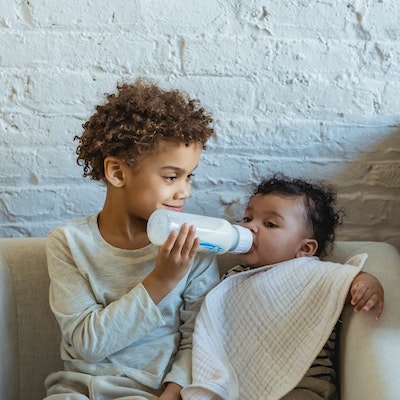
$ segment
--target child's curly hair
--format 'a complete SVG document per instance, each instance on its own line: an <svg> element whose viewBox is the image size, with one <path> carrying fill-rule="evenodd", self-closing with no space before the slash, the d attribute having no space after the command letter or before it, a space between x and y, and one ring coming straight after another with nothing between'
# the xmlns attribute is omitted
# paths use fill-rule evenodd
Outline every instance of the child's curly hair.
<svg viewBox="0 0 400 400"><path fill-rule="evenodd" d="M83 125L84 131L81 137L75 135L74 140L80 140L76 151L78 164L83 166L83 177L89 176L95 180L105 180L104 171L104 159L108 156L118 157L132 167L136 166L142 158L154 150L161 141L171 141L188 144L195 142L200 143L205 150L207 140L216 134L211 126L212 118L200 105L198 99L190 99L186 94L176 90L165 91L149 81L139 78L132 84L123 83L117 86L118 94L108 94L105 105L97 105L95 114Z"/></svg>
<svg viewBox="0 0 400 400"><path fill-rule="evenodd" d="M335 239L335 230L342 222L342 218L344 214L343 210L336 211L335 208L337 194L335 189L326 183L320 182L309 182L299 179L292 179L277 173L272 178L263 180L253 192L253 196L257 194L265 195L271 193L278 193L287 196L303 196L308 223L318 244L318 248L315 255L321 257L326 256L333 244Z"/></svg>

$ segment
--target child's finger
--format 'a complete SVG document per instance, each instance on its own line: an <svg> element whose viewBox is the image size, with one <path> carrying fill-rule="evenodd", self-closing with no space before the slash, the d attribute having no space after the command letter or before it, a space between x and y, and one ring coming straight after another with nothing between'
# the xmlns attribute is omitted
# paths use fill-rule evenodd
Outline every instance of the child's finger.
<svg viewBox="0 0 400 400"><path fill-rule="evenodd" d="M196 230L194 226L185 224L182 226L177 239L176 250L178 252L184 257L187 257L191 249L196 238L195 233L196 235Z"/></svg>
<svg viewBox="0 0 400 400"><path fill-rule="evenodd" d="M191 236L193 236L193 233L191 233L191 228L188 224L184 223L181 227L177 235L173 248L173 249L170 250L173 251L177 253L181 253L185 246L187 241L190 240Z"/></svg>
<svg viewBox="0 0 400 400"><path fill-rule="evenodd" d="M200 239L196 237L191 248L189 252L189 257L193 259L199 249L200 245Z"/></svg>
<svg viewBox="0 0 400 400"><path fill-rule="evenodd" d="M171 232L165 244L164 244L170 253L173 253L180 256L187 256L191 250L193 246L194 242L196 238L195 233L195 227L191 225L191 226L185 223L180 228L179 232Z"/></svg>
<svg viewBox="0 0 400 400"><path fill-rule="evenodd" d="M170 253L172 250L176 242L178 236L178 232L174 231L171 231L167 239L164 244L160 247L160 250L166 252L166 253Z"/></svg>
<svg viewBox="0 0 400 400"><path fill-rule="evenodd" d="M196 254L199 248L200 244L200 239L196 237L196 229L194 226L190 226L188 234L181 250L181 256L189 262L191 262Z"/></svg>

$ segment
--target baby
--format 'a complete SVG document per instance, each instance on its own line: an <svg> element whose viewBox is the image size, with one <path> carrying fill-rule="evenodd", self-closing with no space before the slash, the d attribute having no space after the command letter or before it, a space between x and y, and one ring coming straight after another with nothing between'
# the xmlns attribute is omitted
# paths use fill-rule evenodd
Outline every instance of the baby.
<svg viewBox="0 0 400 400"><path fill-rule="evenodd" d="M225 280L207 295L196 323L194 338L193 384L182 391L182 398L191 400L220 398L231 400L236 398L254 400L259 389L269 399L301 400L318 399L337 399L334 362L336 326L344 301L351 302L355 311L373 311L376 319L381 316L384 300L383 288L376 278L365 272L359 272L366 256L362 256L353 261L358 267L319 261L318 257L325 256L335 238L335 229L340 223L340 214L334 210L336 194L330 187L297 179L293 180L280 176L275 176L260 183L250 198L241 224L253 232L254 242L250 251L239 256L241 265L234 267L224 276ZM208 351L210 357L218 358L221 363L220 369L213 358L205 367L204 361ZM253 342L261 345L251 357L251 338L254 333ZM239 336L247 338L243 344L232 344ZM214 343L220 343L223 350L219 350ZM280 350L273 355L274 346ZM269 375L260 374L264 368ZM254 378L256 387L251 387ZM293 332L286 339L287 332ZM287 360L280 366L286 355ZM261 375L258 380L254 374Z"/></svg>

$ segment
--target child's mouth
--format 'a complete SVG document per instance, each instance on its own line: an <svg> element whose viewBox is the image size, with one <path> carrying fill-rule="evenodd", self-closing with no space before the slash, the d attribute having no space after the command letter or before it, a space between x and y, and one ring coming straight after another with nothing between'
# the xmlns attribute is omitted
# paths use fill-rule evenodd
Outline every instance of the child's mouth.
<svg viewBox="0 0 400 400"><path fill-rule="evenodd" d="M174 206L164 205L164 207L172 211L181 212L182 212L183 208L183 204L182 206Z"/></svg>

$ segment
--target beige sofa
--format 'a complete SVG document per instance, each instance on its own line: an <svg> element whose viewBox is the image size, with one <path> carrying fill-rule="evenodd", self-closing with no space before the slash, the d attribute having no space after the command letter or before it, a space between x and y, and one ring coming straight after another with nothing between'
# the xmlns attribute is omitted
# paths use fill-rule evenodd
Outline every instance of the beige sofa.
<svg viewBox="0 0 400 400"><path fill-rule="evenodd" d="M45 378L50 372L63 368L59 357L59 334L57 325L48 306L48 280L45 251L45 238L19 238L17 239L0 239L0 338L1 342L0 393L0 400L42 400L45 394L43 384ZM334 261L343 262L354 254L365 252L369 253L369 259L365 269L374 274L380 279L385 289L385 308L381 321L376 321L369 315L353 313L351 307L347 306L344 313L341 333L340 350L341 400L400 400L400 257L395 248L385 243L371 242L338 242L335 250L329 259ZM221 256L221 271L232 263L231 257Z"/></svg>

